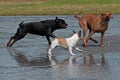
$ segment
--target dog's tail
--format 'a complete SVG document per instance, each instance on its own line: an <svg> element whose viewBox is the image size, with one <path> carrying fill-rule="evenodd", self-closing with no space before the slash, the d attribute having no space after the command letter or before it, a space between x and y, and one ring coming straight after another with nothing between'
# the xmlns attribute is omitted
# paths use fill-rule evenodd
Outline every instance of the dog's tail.
<svg viewBox="0 0 120 80"><path fill-rule="evenodd" d="M74 16L75 18L80 19L81 16L79 14L83 12L80 12Z"/></svg>
<svg viewBox="0 0 120 80"><path fill-rule="evenodd" d="M22 26L24 21L21 21L21 23L19 23L19 26Z"/></svg>
<svg viewBox="0 0 120 80"><path fill-rule="evenodd" d="M21 28L22 30L23 26L23 22L25 21L21 21L21 23L19 23L19 28Z"/></svg>

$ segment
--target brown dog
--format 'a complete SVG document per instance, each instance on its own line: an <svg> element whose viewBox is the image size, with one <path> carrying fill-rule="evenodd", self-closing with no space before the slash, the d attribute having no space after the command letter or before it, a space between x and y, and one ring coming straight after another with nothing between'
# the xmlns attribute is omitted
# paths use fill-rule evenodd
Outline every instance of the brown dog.
<svg viewBox="0 0 120 80"><path fill-rule="evenodd" d="M96 44L97 42L97 41L91 37L94 33L99 32L97 33L101 33L101 36L100 47L104 47L104 41L103 43L104 35L105 32L108 28L108 23L111 18L113 18L111 13L105 12L106 13L102 13L100 16L92 14L88 14L83 16L79 16L77 13L74 17L78 19L79 24L83 31L83 46L87 46L88 40L91 40L95 42ZM89 30L89 35L86 37L87 30Z"/></svg>

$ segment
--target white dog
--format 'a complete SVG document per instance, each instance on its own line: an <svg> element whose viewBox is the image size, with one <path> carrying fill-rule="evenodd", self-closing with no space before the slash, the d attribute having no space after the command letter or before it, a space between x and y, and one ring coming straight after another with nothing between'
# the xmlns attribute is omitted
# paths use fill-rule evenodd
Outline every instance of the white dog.
<svg viewBox="0 0 120 80"><path fill-rule="evenodd" d="M81 52L82 50L76 47L75 47L77 42L78 42L81 37L81 32L80 30L77 34L74 30L73 33L73 35L69 38L64 38L56 37L52 42L50 47L48 51L48 54L51 55L51 50L52 50L57 46L61 46L68 49L70 54L71 55L75 55L72 51L73 46L76 50L77 50Z"/></svg>

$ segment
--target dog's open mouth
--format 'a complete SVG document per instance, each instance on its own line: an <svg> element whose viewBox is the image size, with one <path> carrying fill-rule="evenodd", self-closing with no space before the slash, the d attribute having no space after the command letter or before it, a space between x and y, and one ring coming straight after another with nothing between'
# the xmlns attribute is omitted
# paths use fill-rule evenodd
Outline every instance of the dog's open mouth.
<svg viewBox="0 0 120 80"><path fill-rule="evenodd" d="M110 18L108 16L107 18L106 16L105 21L109 22Z"/></svg>
<svg viewBox="0 0 120 80"><path fill-rule="evenodd" d="M63 24L62 27L63 28L67 28L67 24Z"/></svg>

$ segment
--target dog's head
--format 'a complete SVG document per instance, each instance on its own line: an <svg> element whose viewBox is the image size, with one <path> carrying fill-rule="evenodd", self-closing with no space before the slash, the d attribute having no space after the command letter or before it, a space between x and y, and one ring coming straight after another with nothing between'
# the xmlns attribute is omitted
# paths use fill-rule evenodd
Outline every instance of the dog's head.
<svg viewBox="0 0 120 80"><path fill-rule="evenodd" d="M77 34L80 39L81 37L81 31L78 32L78 33L73 30L73 35L76 35Z"/></svg>
<svg viewBox="0 0 120 80"><path fill-rule="evenodd" d="M67 23L62 19L58 19L58 18L57 16L55 20L57 24L57 28L60 29L62 29L67 28Z"/></svg>
<svg viewBox="0 0 120 80"><path fill-rule="evenodd" d="M102 20L107 21L105 22L109 22L109 20L113 18L111 13L107 12L103 13L101 15Z"/></svg>

